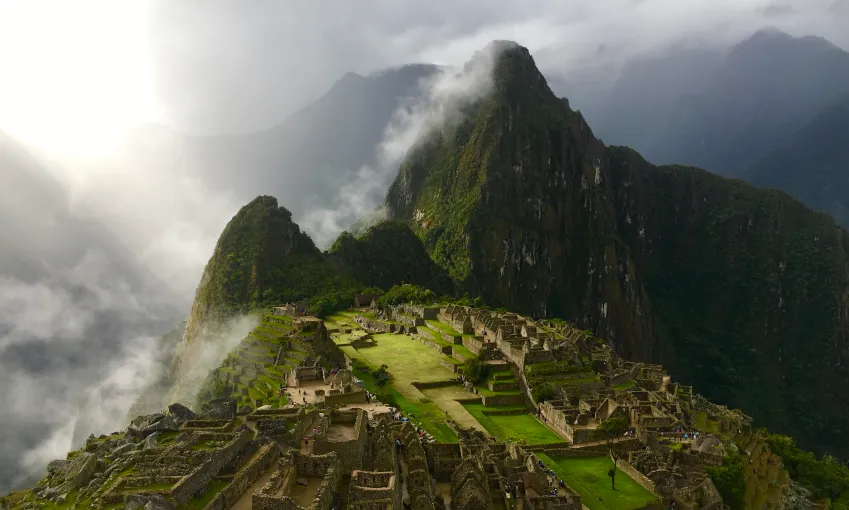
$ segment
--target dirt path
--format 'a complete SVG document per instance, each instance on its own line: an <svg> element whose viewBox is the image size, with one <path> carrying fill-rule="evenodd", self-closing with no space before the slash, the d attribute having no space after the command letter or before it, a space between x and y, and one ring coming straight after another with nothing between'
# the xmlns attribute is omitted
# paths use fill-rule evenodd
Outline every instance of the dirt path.
<svg viewBox="0 0 849 510"><path fill-rule="evenodd" d="M455 399L468 398L475 396L467 391L460 385L424 390L423 395L444 411L448 411L448 417L464 428L474 428L488 434L488 431Z"/></svg>

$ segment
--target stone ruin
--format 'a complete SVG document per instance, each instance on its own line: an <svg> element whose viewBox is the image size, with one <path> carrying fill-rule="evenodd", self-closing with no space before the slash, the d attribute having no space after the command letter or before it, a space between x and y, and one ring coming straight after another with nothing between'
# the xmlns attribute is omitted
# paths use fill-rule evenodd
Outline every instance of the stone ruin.
<svg viewBox="0 0 849 510"><path fill-rule="evenodd" d="M327 510L332 507L342 474L338 457L335 453L320 455L302 454L298 452L291 452L278 461L277 469L266 484L252 494L252 508L256 510L297 510L302 509Z"/></svg>

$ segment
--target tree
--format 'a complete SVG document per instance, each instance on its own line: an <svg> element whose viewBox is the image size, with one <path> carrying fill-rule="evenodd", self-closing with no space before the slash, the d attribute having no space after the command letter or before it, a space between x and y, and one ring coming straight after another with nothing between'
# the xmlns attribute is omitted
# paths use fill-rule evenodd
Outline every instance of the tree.
<svg viewBox="0 0 849 510"><path fill-rule="evenodd" d="M376 385L380 387L384 386L389 380L388 366L386 364L382 364L378 369L374 370L371 374L373 377Z"/></svg>
<svg viewBox="0 0 849 510"><path fill-rule="evenodd" d="M629 424L623 417L611 417L601 422L597 428L593 431L593 437L597 440L604 441L608 449L609 454L613 463L613 467L609 470L608 475L611 479L612 490L615 490L615 477L618 459L622 456L623 452L617 441L625 432L628 428Z"/></svg>
<svg viewBox="0 0 849 510"><path fill-rule="evenodd" d="M463 374L466 378L468 380L475 384L481 384L489 377L491 370L491 365L487 364L484 360L479 357L466 361L463 367Z"/></svg>

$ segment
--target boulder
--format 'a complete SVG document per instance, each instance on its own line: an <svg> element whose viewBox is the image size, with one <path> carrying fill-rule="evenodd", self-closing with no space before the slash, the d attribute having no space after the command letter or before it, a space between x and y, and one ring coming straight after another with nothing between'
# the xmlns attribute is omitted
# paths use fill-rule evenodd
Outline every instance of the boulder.
<svg viewBox="0 0 849 510"><path fill-rule="evenodd" d="M262 411L274 409L272 405L264 405L258 408L257 407L257 411Z"/></svg>
<svg viewBox="0 0 849 510"><path fill-rule="evenodd" d="M236 415L236 402L233 398L222 398L214 399L203 404L201 411L201 416L206 419L233 420Z"/></svg>
<svg viewBox="0 0 849 510"><path fill-rule="evenodd" d="M61 492L67 492L85 486L92 477L96 470L97 466L97 458L94 454L88 453L82 453L69 462L56 473L56 478L62 483L58 490Z"/></svg>
<svg viewBox="0 0 849 510"><path fill-rule="evenodd" d="M179 430L179 426L174 417L170 415L167 416L160 413L150 415L137 417L130 425L127 430L127 436L133 438L145 438L155 432L160 432L175 431Z"/></svg>
<svg viewBox="0 0 849 510"><path fill-rule="evenodd" d="M250 414L253 412L253 408L251 406L245 405L246 406L239 407L237 411L237 415L245 415Z"/></svg>
<svg viewBox="0 0 849 510"><path fill-rule="evenodd" d="M154 433L148 436L142 443L142 450L146 450L157 447L159 444L159 439L162 433L158 432L154 432Z"/></svg>
<svg viewBox="0 0 849 510"><path fill-rule="evenodd" d="M168 411L169 415L173 416L176 422L179 424L185 423L186 421L195 420L198 416L192 411L187 407L179 403L174 403L168 406Z"/></svg>
<svg viewBox="0 0 849 510"><path fill-rule="evenodd" d="M54 460L49 462L47 468L48 473L52 473L60 470L68 464L69 460Z"/></svg>
<svg viewBox="0 0 849 510"><path fill-rule="evenodd" d="M137 449L137 445L133 443L127 443L122 445L121 445L114 449L111 453L110 457L114 459L122 456L128 453Z"/></svg>

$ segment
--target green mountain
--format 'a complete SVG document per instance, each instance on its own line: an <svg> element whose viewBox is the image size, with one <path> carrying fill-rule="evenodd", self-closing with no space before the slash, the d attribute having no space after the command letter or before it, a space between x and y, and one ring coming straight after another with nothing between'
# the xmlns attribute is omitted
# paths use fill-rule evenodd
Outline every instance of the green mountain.
<svg viewBox="0 0 849 510"><path fill-rule="evenodd" d="M214 331L231 318L271 305L297 301L314 313L322 315L332 310L350 306L356 293L374 287L386 290L396 283L405 282L420 285L442 293L451 293L452 282L442 269L433 262L419 239L402 222L384 222L369 228L357 238L346 232L337 239L329 253L322 253L292 219L289 211L278 204L274 197L260 196L241 208L224 229L201 278L186 329L185 344L190 345L205 331Z"/></svg>
<svg viewBox="0 0 849 510"><path fill-rule="evenodd" d="M304 300L330 292L344 292L355 287L355 282L330 270L324 257L311 240L291 219L291 213L284 207L278 205L274 197L260 196L241 208L224 229L216 245L213 255L205 267L188 322L186 336L188 344L197 335L202 325L216 325L232 317L269 304Z"/></svg>
<svg viewBox="0 0 849 510"><path fill-rule="evenodd" d="M482 296L490 303L534 315L566 318L593 330L626 358L664 363L675 379L696 385L707 398L744 409L763 425L797 437L804 447L844 454L849 453L849 417L842 411L849 402L846 340L849 323L849 235L825 215L813 212L782 192L759 189L693 168L651 165L631 149L604 146L579 114L552 93L526 48L500 43L504 49L494 63L492 92L476 103L462 123L435 130L409 153L384 202L394 218L406 222L421 239L435 261L449 272L460 290Z"/></svg>
<svg viewBox="0 0 849 510"><path fill-rule="evenodd" d="M407 225L402 222L384 221L367 229L361 236L357 237L347 232L343 232L329 250L330 259L336 263L337 268L369 286L387 289L398 283L403 282L425 287L441 294L450 294L452 289L451 279L444 270L433 262L421 242Z"/></svg>

